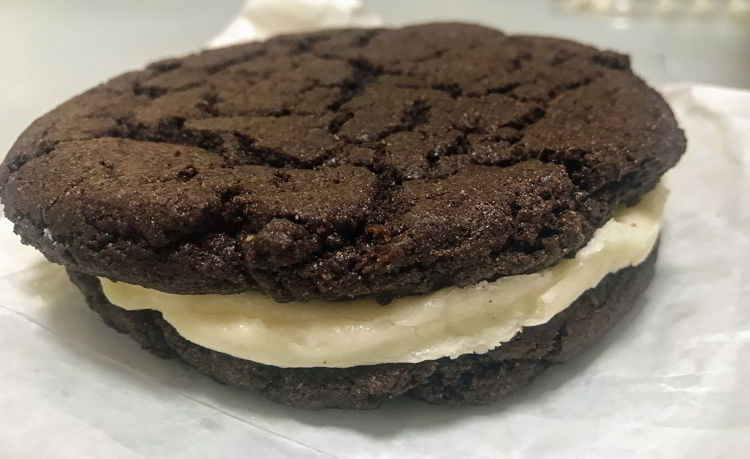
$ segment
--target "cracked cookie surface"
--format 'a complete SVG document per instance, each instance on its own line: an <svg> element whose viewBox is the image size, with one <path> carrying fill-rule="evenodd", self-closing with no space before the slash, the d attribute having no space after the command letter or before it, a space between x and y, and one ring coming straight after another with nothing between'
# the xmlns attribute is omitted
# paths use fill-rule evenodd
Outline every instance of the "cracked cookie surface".
<svg viewBox="0 0 750 459"><path fill-rule="evenodd" d="M18 139L0 169L1 200L23 241L40 249L49 259L77 271L176 293L231 293L256 288L281 301L319 299L334 300L369 295L384 299L536 271L575 253L618 207L636 203L685 150L685 139L665 101L631 72L627 57L561 39L505 35L497 30L466 24L429 24L398 29L340 30L285 36L158 62L140 71L124 74L74 98L34 122Z"/></svg>

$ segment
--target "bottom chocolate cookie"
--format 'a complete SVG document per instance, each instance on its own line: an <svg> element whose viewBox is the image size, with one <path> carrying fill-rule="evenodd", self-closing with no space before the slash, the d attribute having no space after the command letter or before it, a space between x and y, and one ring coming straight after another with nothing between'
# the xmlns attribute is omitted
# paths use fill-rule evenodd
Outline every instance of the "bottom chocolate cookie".
<svg viewBox="0 0 750 459"><path fill-rule="evenodd" d="M367 365L347 368L281 368L241 359L196 345L184 339L155 310L128 311L110 303L104 295L98 278L68 270L69 277L84 294L90 307L100 315L108 325L120 332L129 334L145 348L162 357L175 357L220 382L255 390L269 398L290 406L309 408L344 408L365 409L379 407L384 401L401 396L414 397L431 403L448 404L482 404L498 399L527 384L550 366L570 358L606 332L632 307L639 294L646 288L653 276L657 252L656 247L643 263L608 275L594 288L587 290L569 307L544 324L526 328L510 341L484 354L467 354L454 359L445 358L416 363Z"/></svg>

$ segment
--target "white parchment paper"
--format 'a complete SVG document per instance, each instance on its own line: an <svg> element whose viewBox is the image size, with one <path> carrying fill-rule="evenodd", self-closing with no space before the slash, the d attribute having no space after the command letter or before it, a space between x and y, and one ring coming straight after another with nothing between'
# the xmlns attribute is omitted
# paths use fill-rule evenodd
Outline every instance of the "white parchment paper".
<svg viewBox="0 0 750 459"><path fill-rule="evenodd" d="M367 413L336 410L313 412L286 408L247 392L217 384L171 361L163 361L139 349L134 342L104 326L64 275L63 268L47 263L35 250L21 245L6 218L0 224L0 458L54 457L89 458L411 457L744 458L750 449L750 255L750 92L686 84L663 88L689 138L688 154L671 174L671 192L656 278L635 309L610 335L580 358L547 372L532 387L505 401L486 407L445 408L402 400ZM238 19L216 43L227 43L252 36L267 36L276 30L315 27L316 23L279 19L280 4L290 4L299 20L308 6L332 21L317 20L321 25L374 24L378 22L354 1L256 1L245 12L262 21Z"/></svg>

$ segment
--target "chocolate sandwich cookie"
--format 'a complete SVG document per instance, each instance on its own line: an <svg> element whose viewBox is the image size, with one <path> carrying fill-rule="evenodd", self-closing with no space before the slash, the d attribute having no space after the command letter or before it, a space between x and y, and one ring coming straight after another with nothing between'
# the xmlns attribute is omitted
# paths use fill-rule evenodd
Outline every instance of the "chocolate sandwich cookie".
<svg viewBox="0 0 750 459"><path fill-rule="evenodd" d="M403 393L434 401L475 402L491 400L528 380L568 351L559 337L582 343L604 331L650 276L661 209L639 210L643 200L685 151L685 138L665 101L632 72L627 56L560 39L513 35L470 24L428 24L397 29L338 30L283 36L161 61L115 78L68 101L34 122L17 140L0 168L0 198L22 241L39 249L50 261L65 265L93 308L114 328L131 334L148 349L181 359L221 381L253 388L291 405L369 407ZM174 295L207 312L197 298L216 298L244 321L261 324L254 335L213 337L217 329L176 323ZM492 303L488 292L510 292L518 292L525 313L512 315L507 304ZM427 302L446 293L453 299L440 319L432 318ZM161 310L157 301L170 301L169 311L139 311L126 295L154 298L147 309ZM309 304L310 315L311 332L287 311ZM120 292L123 305L108 300L107 286L113 281L130 287ZM349 355L325 353L342 348L343 337L363 344ZM573 286L571 258L588 269ZM630 206L633 229L617 222L619 213ZM344 315L367 317L370 325L345 324ZM467 311L483 315L484 328L461 315ZM244 310L238 297L264 305ZM534 292L545 299L541 306L532 304ZM355 334L357 327L370 330L369 338ZM341 341L325 341L332 329ZM466 309L455 306L466 292ZM415 329L417 340L403 339Z"/></svg>

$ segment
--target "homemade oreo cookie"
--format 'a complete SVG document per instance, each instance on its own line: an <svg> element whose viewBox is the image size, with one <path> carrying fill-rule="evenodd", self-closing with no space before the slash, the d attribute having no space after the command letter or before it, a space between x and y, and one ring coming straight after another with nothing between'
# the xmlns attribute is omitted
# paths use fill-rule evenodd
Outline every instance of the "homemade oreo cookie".
<svg viewBox="0 0 750 459"><path fill-rule="evenodd" d="M108 323L160 355L175 356L220 381L251 388L292 406L370 408L403 393L433 402L474 403L490 401L529 381L552 363L561 361L604 332L624 313L652 277L664 192L657 184L685 151L685 138L664 100L632 73L626 56L558 39L507 35L489 28L464 24L430 24L399 29L340 30L285 36L154 63L142 71L127 73L76 97L34 122L18 139L0 169L0 198L23 241L38 248L51 261L65 265L90 304Z"/></svg>

